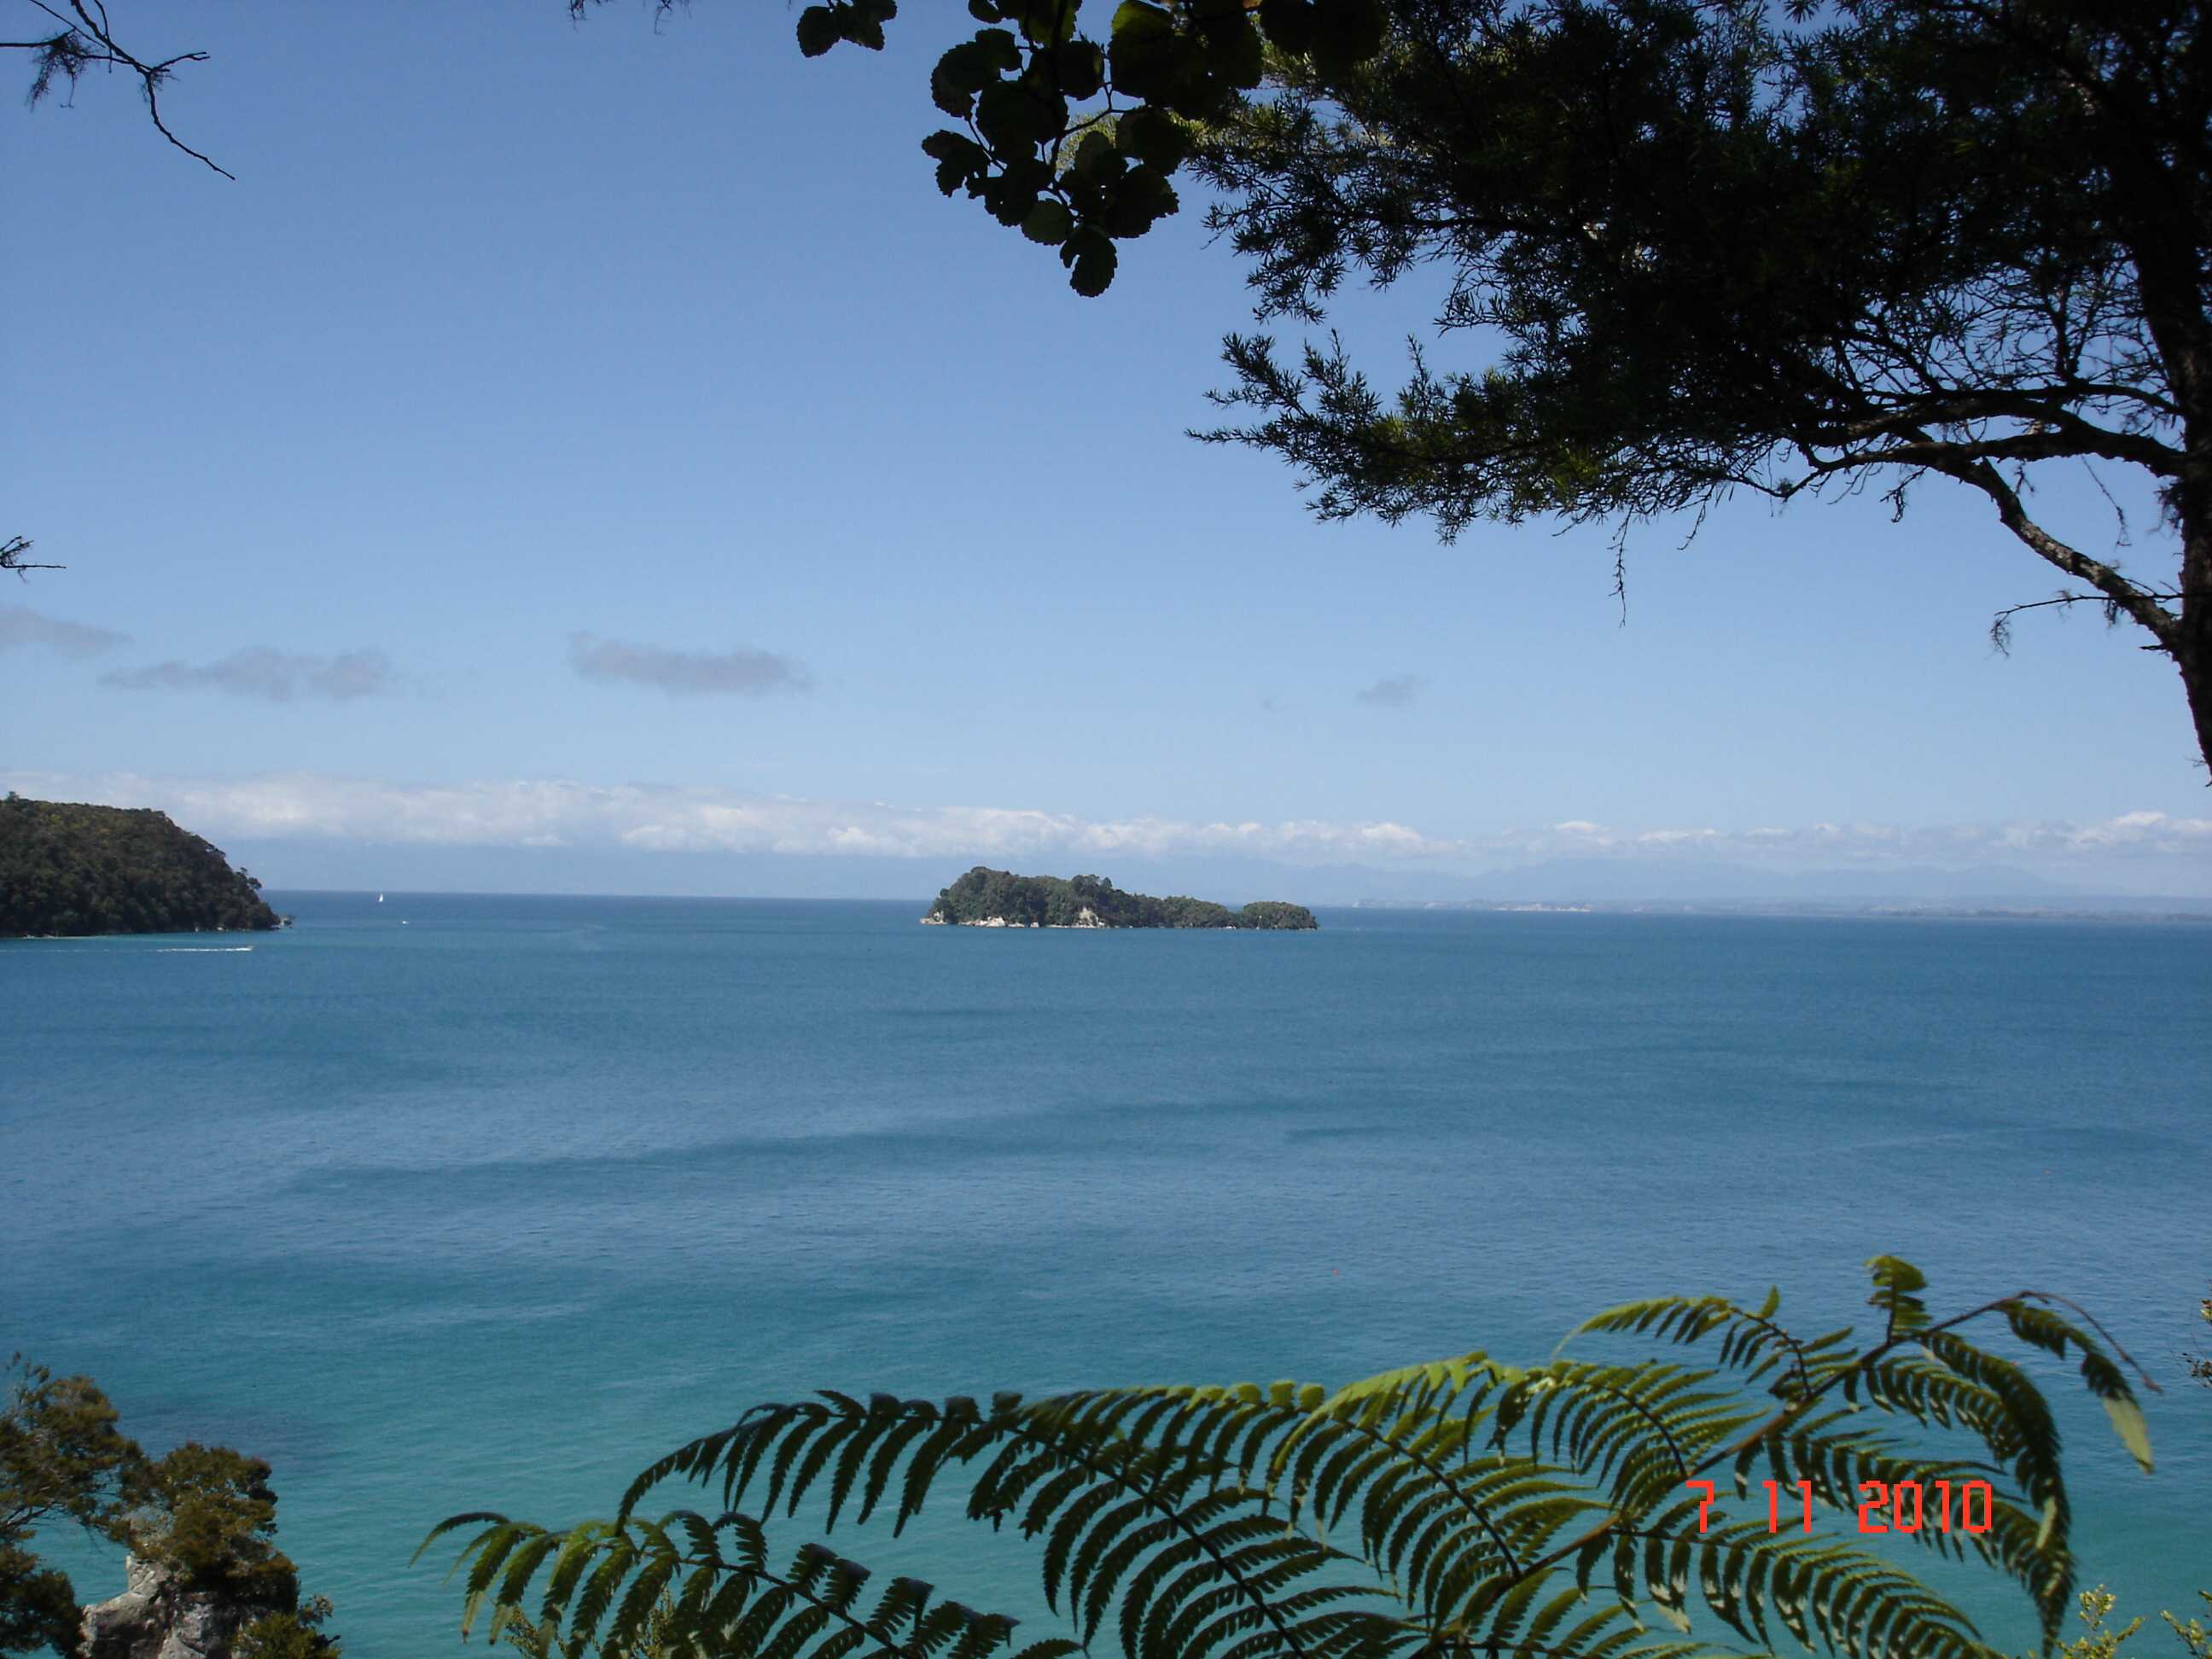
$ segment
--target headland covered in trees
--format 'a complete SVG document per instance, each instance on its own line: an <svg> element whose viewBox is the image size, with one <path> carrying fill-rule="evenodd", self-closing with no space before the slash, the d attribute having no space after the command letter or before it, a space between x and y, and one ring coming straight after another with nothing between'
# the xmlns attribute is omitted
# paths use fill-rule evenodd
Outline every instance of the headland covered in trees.
<svg viewBox="0 0 2212 1659"><path fill-rule="evenodd" d="M259 896L260 882L230 866L222 852L157 811L38 800L11 793L0 802L0 937L271 930L286 923Z"/></svg>
<svg viewBox="0 0 2212 1659"><path fill-rule="evenodd" d="M1318 925L1310 910L1298 905L1274 901L1255 902L1234 911L1218 903L1182 896L1162 898L1121 891L1105 878L1082 874L1071 878L1021 875L978 866L942 891L921 920L923 924L1009 927L1133 928L1205 928L1268 930L1315 930Z"/></svg>

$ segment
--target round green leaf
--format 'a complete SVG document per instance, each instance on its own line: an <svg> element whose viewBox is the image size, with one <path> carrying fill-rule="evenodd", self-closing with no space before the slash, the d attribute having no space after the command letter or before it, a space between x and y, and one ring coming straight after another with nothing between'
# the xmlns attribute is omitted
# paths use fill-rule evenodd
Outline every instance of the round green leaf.
<svg viewBox="0 0 2212 1659"><path fill-rule="evenodd" d="M1179 204L1177 196L1164 177L1147 167L1138 167L1121 179L1113 192L1103 225L1112 237L1127 239L1143 235L1158 218L1176 212Z"/></svg>
<svg viewBox="0 0 2212 1659"><path fill-rule="evenodd" d="M1315 0L1316 28L1310 52L1325 70L1340 71L1358 66L1378 53L1388 34L1389 16L1383 0Z"/></svg>
<svg viewBox="0 0 2212 1659"><path fill-rule="evenodd" d="M803 55L811 58L821 56L830 49L842 35L840 20L830 6L812 5L804 9L798 19L796 31L798 42Z"/></svg>
<svg viewBox="0 0 2212 1659"><path fill-rule="evenodd" d="M1113 281L1118 258L1111 241L1094 228L1085 227L1077 231L1063 246L1063 257L1070 248L1076 249L1071 269L1070 285L1079 295L1091 298L1103 293Z"/></svg>
<svg viewBox="0 0 2212 1659"><path fill-rule="evenodd" d="M1022 66L1023 58L1019 43L1012 31L1002 28L988 28L976 32L972 43L981 55L981 60L987 71L1004 73L1018 70ZM986 83L988 77L988 73L975 82L978 88Z"/></svg>
<svg viewBox="0 0 2212 1659"><path fill-rule="evenodd" d="M1123 153L1164 174L1172 171L1188 157L1194 142L1189 130L1166 111L1148 106L1137 109L1120 118L1114 142Z"/></svg>
<svg viewBox="0 0 2212 1659"><path fill-rule="evenodd" d="M1230 26L1207 33L1208 69L1218 78L1240 88L1251 89L1260 86L1264 70L1264 42L1257 27L1240 14Z"/></svg>
<svg viewBox="0 0 2212 1659"><path fill-rule="evenodd" d="M975 95L994 76L975 42L963 42L945 51L932 70L930 83L933 103L945 112L963 119L972 118Z"/></svg>
<svg viewBox="0 0 2212 1659"><path fill-rule="evenodd" d="M1022 222L1023 234L1030 240L1042 244L1058 246L1066 240L1073 228L1073 222L1068 208L1057 199L1041 198Z"/></svg>
<svg viewBox="0 0 2212 1659"><path fill-rule="evenodd" d="M978 131L994 152L1004 157L1031 149L1045 135L1040 106L1030 89L1016 82L997 82L983 88L977 100L975 120Z"/></svg>
<svg viewBox="0 0 2212 1659"><path fill-rule="evenodd" d="M1100 131L1095 130L1086 133L1077 146L1073 160L1073 169L1085 179L1102 182L1117 176L1122 170L1122 163L1115 153L1114 141Z"/></svg>
<svg viewBox="0 0 2212 1659"><path fill-rule="evenodd" d="M1176 36L1171 15L1145 0L1125 0L1115 15L1110 52L1113 82L1117 91L1136 99L1155 97L1176 74Z"/></svg>
<svg viewBox="0 0 2212 1659"><path fill-rule="evenodd" d="M1299 55L1310 49L1318 24L1313 0L1261 0L1259 13L1260 21L1269 40L1282 51Z"/></svg>
<svg viewBox="0 0 2212 1659"><path fill-rule="evenodd" d="M1071 42L1056 49L1054 58L1060 87L1067 97L1081 101L1096 96L1104 85L1105 58L1103 48L1088 40Z"/></svg>
<svg viewBox="0 0 2212 1659"><path fill-rule="evenodd" d="M1073 38L1078 20L1081 0L1068 4L1068 0L1001 0L1002 9L1018 18L1027 39L1042 46L1054 46L1065 44Z"/></svg>

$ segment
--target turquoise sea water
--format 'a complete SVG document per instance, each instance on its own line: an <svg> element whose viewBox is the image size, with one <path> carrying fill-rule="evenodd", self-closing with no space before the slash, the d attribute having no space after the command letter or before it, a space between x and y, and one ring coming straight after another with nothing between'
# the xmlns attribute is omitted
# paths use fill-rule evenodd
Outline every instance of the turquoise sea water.
<svg viewBox="0 0 2212 1659"><path fill-rule="evenodd" d="M2168 1389L2148 1406L2159 1473L2138 1476L2086 1399L2063 1396L2085 1581L2110 1578L2141 1611L2212 1586L2212 1395L2186 1381L2179 1351L2212 1346L2194 1312L2212 1272L2212 927L1334 911L1317 934L1004 933L916 927L921 905L293 894L287 934L0 944L5 1080L0 1093L0 1346L101 1380L148 1444L215 1438L273 1462L285 1544L310 1588L336 1598L351 1659L410 1659L454 1642L459 1594L409 1554L437 1517L486 1506L559 1522L604 1512L649 1458L757 1401L824 1386L935 1395L1130 1382L1348 1378L1476 1346L1534 1362L1586 1313L1637 1295L1784 1289L1784 1312L1818 1329L1856 1316L1865 1256L1894 1251L1928 1268L1939 1310L2030 1286L2078 1297ZM839 1530L843 1552L1014 1613L1035 1601L1030 1557L973 1528L895 1545ZM2010 1600L1977 1604L1991 1634L2025 1649L2030 1624ZM85 1596L121 1588L115 1559L69 1550Z"/></svg>

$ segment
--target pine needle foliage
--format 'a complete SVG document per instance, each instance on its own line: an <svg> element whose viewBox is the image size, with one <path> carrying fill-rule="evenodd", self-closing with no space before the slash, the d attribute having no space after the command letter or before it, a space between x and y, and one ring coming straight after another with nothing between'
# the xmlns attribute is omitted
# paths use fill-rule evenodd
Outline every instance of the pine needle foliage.
<svg viewBox="0 0 2212 1659"><path fill-rule="evenodd" d="M1382 1373L1332 1392L1311 1384L1122 1388L939 1401L840 1393L762 1407L648 1465L608 1519L556 1531L489 1512L452 1516L424 1541L466 1529L464 1632L567 1659L1054 1659L1111 1642L1127 1659L1429 1659L1446 1655L1559 1659L1699 1659L1723 1654L1823 1651L1854 1659L1996 1659L1971 1620L1899 1564L1857 1541L1868 1483L1989 1483L1987 1527L1923 1525L1906 1535L1924 1549L2003 1575L2028 1596L2051 1650L2075 1590L2069 1509L2053 1413L2026 1369L1963 1334L1978 1323L2075 1365L2146 1473L2151 1453L2121 1352L2072 1302L2031 1290L1936 1319L1911 1264L1881 1256L1870 1262L1879 1331L1800 1334L1782 1322L1777 1291L1753 1309L1719 1297L1653 1298L1606 1310L1569 1334L1663 1343L1685 1358L1510 1365L1480 1351ZM882 1521L896 1534L946 1486L963 1491L968 1519L1015 1529L1038 1546L1044 1597L1070 1634L1018 1646L1013 1619L980 1612L904 1577L870 1600L866 1568L811 1540L775 1571L766 1524L818 1508L822 1531ZM721 1512L639 1513L647 1494L672 1477L717 1492ZM1771 1479L1787 1496L1779 1527L1753 1483Z"/></svg>

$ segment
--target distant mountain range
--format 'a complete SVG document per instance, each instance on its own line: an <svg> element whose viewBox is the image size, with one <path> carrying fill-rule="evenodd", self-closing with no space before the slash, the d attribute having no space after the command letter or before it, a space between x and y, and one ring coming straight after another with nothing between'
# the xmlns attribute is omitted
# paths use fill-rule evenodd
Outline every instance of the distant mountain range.
<svg viewBox="0 0 2212 1659"><path fill-rule="evenodd" d="M1788 873L1725 864L1581 859L1551 860L1454 880L1468 896L1545 902L1659 900L1708 901L1759 899L1850 900L1910 899L1952 901L1996 896L2049 900L2081 896L2081 892L2020 868L1984 865L1954 870L1929 866L1834 869Z"/></svg>
<svg viewBox="0 0 2212 1659"><path fill-rule="evenodd" d="M1353 863L1304 866L1246 857L1146 858L1128 854L1007 854L984 847L970 855L927 860L898 857L652 852L593 847L479 847L232 838L233 854L268 873L272 886L292 889L899 899L927 903L949 867L1009 861L1070 876L1105 869L1128 889L1161 895L1202 894L1231 905L1273 897L1308 905L1340 906L1364 902L1723 903L1768 900L1794 904L1907 902L2095 909L2157 908L2168 901L2141 892L2121 899L2008 866L1855 867L1787 872L1689 858L1556 859L1479 874L1412 865L1393 868Z"/></svg>
<svg viewBox="0 0 2212 1659"><path fill-rule="evenodd" d="M1478 875L1426 878L1395 872L1373 872L1368 891L1353 899L1322 898L1320 902L1573 905L1856 908L1887 906L2115 913L2152 911L2212 915L2212 897L2097 892L2051 881L2030 871L2007 866L1862 867L1788 872L1720 864L1584 859L1552 860Z"/></svg>

